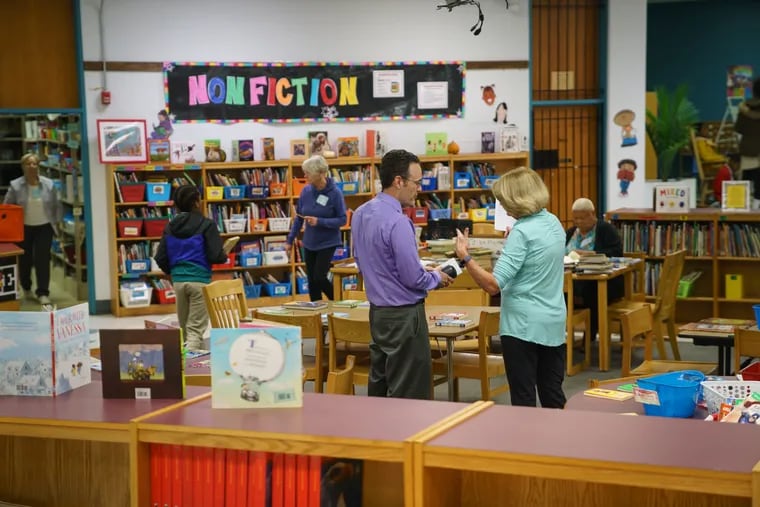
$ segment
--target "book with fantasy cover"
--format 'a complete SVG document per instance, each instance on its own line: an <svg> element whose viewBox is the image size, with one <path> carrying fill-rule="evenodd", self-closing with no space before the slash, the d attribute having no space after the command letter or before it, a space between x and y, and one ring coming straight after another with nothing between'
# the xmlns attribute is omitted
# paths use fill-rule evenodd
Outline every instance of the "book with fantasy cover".
<svg viewBox="0 0 760 507"><path fill-rule="evenodd" d="M253 140L249 139L244 140L232 140L232 157L233 161L254 161L254 153Z"/></svg>
<svg viewBox="0 0 760 507"><path fill-rule="evenodd" d="M270 137L266 137L261 139L262 151L262 160L275 160L275 143L274 138Z"/></svg>
<svg viewBox="0 0 760 507"><path fill-rule="evenodd" d="M171 147L169 139L148 139L149 158L151 163L162 162L169 162L171 154Z"/></svg>
<svg viewBox="0 0 760 507"><path fill-rule="evenodd" d="M302 380L301 328L272 322L246 322L244 328L211 330L211 395L213 408L281 408L302 406L303 389Z"/></svg>
<svg viewBox="0 0 760 507"><path fill-rule="evenodd" d="M496 133L492 131L488 132L481 132L481 153L495 153Z"/></svg>
<svg viewBox="0 0 760 507"><path fill-rule="evenodd" d="M338 137L337 144L337 153L339 157L359 157L359 142L358 137Z"/></svg>

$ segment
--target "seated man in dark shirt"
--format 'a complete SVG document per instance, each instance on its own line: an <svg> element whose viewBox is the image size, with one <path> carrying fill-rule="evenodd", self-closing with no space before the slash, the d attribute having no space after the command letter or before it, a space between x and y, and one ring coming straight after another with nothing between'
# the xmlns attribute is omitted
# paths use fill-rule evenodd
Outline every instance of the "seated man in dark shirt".
<svg viewBox="0 0 760 507"><path fill-rule="evenodd" d="M572 204L572 214L574 226L568 229L566 233L566 255L573 251L581 255L595 253L604 254L608 257L622 257L623 253L622 242L617 230L609 223L598 220L593 202L586 198L579 198ZM598 327L597 281L575 281L573 287L576 304L588 308L591 313L591 339L595 340ZM624 293L624 277L616 277L608 282L608 302L622 298Z"/></svg>

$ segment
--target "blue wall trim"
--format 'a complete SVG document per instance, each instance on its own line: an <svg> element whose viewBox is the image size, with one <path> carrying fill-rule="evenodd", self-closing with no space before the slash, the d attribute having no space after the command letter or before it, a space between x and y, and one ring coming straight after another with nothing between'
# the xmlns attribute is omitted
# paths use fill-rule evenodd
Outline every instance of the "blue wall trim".
<svg viewBox="0 0 760 507"><path fill-rule="evenodd" d="M87 271L88 297L89 312L94 315L96 311L94 264L94 237L92 223L93 210L90 197L91 191L89 156L89 146L87 126L85 78L83 59L83 48L81 18L81 0L73 0L74 20L78 76L79 100L81 112L80 131L82 142L80 142L80 167L83 179L83 184L85 196L84 203L86 257L88 258Z"/></svg>

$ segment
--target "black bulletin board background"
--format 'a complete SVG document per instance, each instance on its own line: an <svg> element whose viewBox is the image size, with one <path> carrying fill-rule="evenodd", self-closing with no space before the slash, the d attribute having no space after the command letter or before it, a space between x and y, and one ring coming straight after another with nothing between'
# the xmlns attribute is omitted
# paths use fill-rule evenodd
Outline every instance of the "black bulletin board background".
<svg viewBox="0 0 760 507"><path fill-rule="evenodd" d="M233 122L244 121L277 122L367 120L395 120L458 117L463 115L463 103L465 68L464 62L451 62L419 63L415 62L408 64L326 64L279 66L261 66L225 64L203 65L164 64L166 102L175 122L200 121ZM189 106L188 76L205 74L208 81L213 77L219 77L226 83L227 76L241 76L245 78L244 105L215 104ZM295 89L292 103L287 106L266 106L266 89L259 105L250 105L248 78L261 75L277 78L308 77L308 84L304 89L305 106L295 106ZM358 105L341 105L336 101L337 118L323 117L323 103L315 107L309 105L311 78L331 78L339 85L340 77L354 76L358 78L357 87ZM377 70L404 70L404 98L372 98L372 71ZM417 104L417 83L428 81L448 81L448 107L444 109L418 109Z"/></svg>

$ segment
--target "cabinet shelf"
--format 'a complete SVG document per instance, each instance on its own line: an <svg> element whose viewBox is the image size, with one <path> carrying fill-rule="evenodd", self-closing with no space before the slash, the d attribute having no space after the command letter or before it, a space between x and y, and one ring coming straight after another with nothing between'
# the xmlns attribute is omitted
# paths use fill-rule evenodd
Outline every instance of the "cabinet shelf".
<svg viewBox="0 0 760 507"><path fill-rule="evenodd" d="M209 205L220 206L227 204L241 207L248 203L258 203L276 201L294 206L300 197L293 194L292 182L294 177L300 173L303 160L276 160L247 162L201 163L193 167L199 171L196 181L208 182L208 177L234 171L270 168L286 169L287 195L263 198L211 200L202 199L203 211L207 211ZM121 238L117 237L116 219L118 214L126 209L140 208L148 206L169 206L172 202L150 203L145 201L129 203L115 202L113 182L109 187L109 196L113 215L109 221L111 260L111 310L117 316L147 314L157 311L152 307L126 309L120 305L119 284L122 280L152 276L165 276L161 273L148 273L138 276L118 274L118 248L126 244L149 241L157 241L161 237L135 237ZM427 157L420 158L425 163L440 162L450 167L450 184L453 188L453 176L466 162L487 162L493 164L497 174L515 167L528 165L528 153L498 153L494 154L468 154ZM381 161L381 157L347 157L328 160L330 167L338 171L351 170L356 166L369 167L369 177L374 186L377 168ZM248 268L235 266L211 272L227 277L236 272L279 270L289 274L291 280L295 278L297 268L305 265L292 259L288 264L273 266L267 265ZM138 179L143 181L157 172L157 166L133 164L129 165L108 165L110 182L114 172L137 172ZM229 232L220 233L221 237L241 236L246 241L288 234L287 230L237 233ZM273 298L260 298L249 300L249 306L274 305L300 298L308 299L308 295L295 294L289 297ZM364 192L344 195L347 207L354 209L375 196L376 192ZM472 189L456 190L452 189L432 192L438 195L445 194L449 201L453 203L455 193L489 192L489 189ZM345 240L351 232L351 227L341 227L341 233ZM181 171L186 170L186 166L171 166L172 170ZM414 225L424 227L426 222Z"/></svg>

